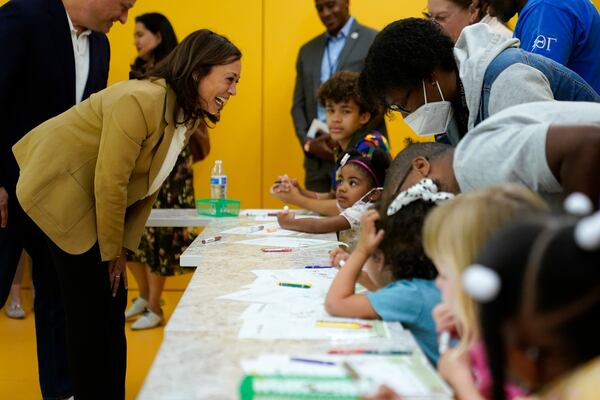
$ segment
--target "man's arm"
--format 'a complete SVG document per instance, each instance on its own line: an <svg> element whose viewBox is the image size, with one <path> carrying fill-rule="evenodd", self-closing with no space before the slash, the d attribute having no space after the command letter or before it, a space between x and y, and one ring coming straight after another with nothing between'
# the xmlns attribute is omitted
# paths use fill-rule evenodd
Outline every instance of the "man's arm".
<svg viewBox="0 0 600 400"><path fill-rule="evenodd" d="M548 130L546 140L546 158L551 171L562 186L565 193L581 192L587 195L595 205L597 210L600 206L600 124L596 125L552 125Z"/></svg>
<svg viewBox="0 0 600 400"><path fill-rule="evenodd" d="M527 51L548 57L563 65L567 64L570 58L575 40L575 36L577 31L577 22L574 15L568 12L564 8L545 2L539 2L536 6L530 9L523 15L519 15L520 20L518 24L515 36L521 40L521 48Z"/></svg>
<svg viewBox="0 0 600 400"><path fill-rule="evenodd" d="M296 65L296 78L293 97L293 103L291 111L296 135L302 147L307 139L306 137L306 133L308 129L308 118L306 114L306 95L304 88L302 76L303 76L303 72L302 49L301 49L298 55Z"/></svg>
<svg viewBox="0 0 600 400"><path fill-rule="evenodd" d="M22 66L25 61L27 47L22 42L27 40L26 23L23 19L23 12L19 8L20 4L12 1L0 7L0 58L4 61L0 62L0 121L4 121L0 126L0 227L6 227L8 220L8 201L16 201L9 198L6 186L9 179L9 172L5 170L5 161L13 155L10 154L14 139L6 129L7 114L10 110L9 105L20 80L19 72L24 70Z"/></svg>

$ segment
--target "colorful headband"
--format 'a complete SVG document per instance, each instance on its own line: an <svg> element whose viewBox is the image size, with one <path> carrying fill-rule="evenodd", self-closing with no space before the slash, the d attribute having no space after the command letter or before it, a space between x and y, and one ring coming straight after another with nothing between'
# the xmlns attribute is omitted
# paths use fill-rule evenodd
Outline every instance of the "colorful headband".
<svg viewBox="0 0 600 400"><path fill-rule="evenodd" d="M407 205L417 200L422 200L436 203L450 199L454 197L453 193L443 192L438 192L438 187L430 178L424 178L419 182L404 191L400 192L390 204L387 210L387 215L390 216L394 214Z"/></svg>
<svg viewBox="0 0 600 400"><path fill-rule="evenodd" d="M353 163L361 165L363 168L367 170L367 171L371 176L374 180L375 184L376 187L381 186L377 177L370 167L365 163L359 160L355 159L353 160L348 161L349 163Z"/></svg>

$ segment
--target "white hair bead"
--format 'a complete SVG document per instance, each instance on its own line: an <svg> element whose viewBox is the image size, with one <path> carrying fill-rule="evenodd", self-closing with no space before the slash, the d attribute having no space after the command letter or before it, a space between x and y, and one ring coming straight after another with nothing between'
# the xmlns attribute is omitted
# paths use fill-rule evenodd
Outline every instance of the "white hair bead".
<svg viewBox="0 0 600 400"><path fill-rule="evenodd" d="M600 211L591 216L586 217L577 223L574 232L574 238L577 245L581 248L588 251L593 251L600 248Z"/></svg>
<svg viewBox="0 0 600 400"><path fill-rule="evenodd" d="M462 279L462 283L465 291L475 300L484 303L489 302L495 298L499 292L501 284L500 279L496 272L487 267L477 264L475 264L468 267L464 273Z"/></svg>
<svg viewBox="0 0 600 400"><path fill-rule="evenodd" d="M593 204L589 198L585 194L578 192L576 192L571 194L565 199L564 203L564 207L567 212L571 214L577 215L581 215L581 216L590 214L593 210Z"/></svg>

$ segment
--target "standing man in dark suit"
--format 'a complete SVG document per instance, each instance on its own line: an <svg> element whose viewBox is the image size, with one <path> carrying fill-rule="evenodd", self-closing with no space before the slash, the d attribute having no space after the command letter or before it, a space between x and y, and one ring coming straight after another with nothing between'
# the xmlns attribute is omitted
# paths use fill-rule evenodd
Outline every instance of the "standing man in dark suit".
<svg viewBox="0 0 600 400"><path fill-rule="evenodd" d="M376 35L376 31L358 23L349 13L349 0L315 0L315 5L321 21L326 28L326 32L309 41L300 49L296 66L297 73L294 92L292 114L296 134L304 150L305 185L308 190L319 192L329 192L331 188L331 171L333 167L333 153L329 144L329 135L323 133L314 140L306 136L313 119L325 120L325 110L318 104L317 95L319 87L337 71L344 70L361 72L368 50ZM385 124L381 130L385 133Z"/></svg>
<svg viewBox="0 0 600 400"><path fill-rule="evenodd" d="M15 196L15 186L20 172L11 150L12 146L28 132L42 122L63 112L92 94L106 87L108 75L110 51L106 34L116 20L125 24L128 12L136 0L11 0L0 8L0 152L0 306L4 305L14 276L19 256L24 248L32 258L35 293L34 303L39 377L42 394L44 399L63 399L73 395L73 390L67 360L64 312L56 272L52 264L43 234L22 210Z"/></svg>

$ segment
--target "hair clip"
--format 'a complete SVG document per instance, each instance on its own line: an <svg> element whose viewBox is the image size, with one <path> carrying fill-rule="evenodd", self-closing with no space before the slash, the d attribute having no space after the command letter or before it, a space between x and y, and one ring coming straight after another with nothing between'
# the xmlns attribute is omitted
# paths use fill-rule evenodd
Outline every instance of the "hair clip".
<svg viewBox="0 0 600 400"><path fill-rule="evenodd" d="M575 243L583 250L592 251L600 249L600 211L590 216L585 217L579 221L575 227L574 234Z"/></svg>
<svg viewBox="0 0 600 400"><path fill-rule="evenodd" d="M400 192L390 204L387 210L387 215L390 216L394 214L404 207L413 202L420 199L426 201L435 202L435 203L453 198L453 194L445 192L438 192L438 187L430 178L424 178L419 182L404 191Z"/></svg>
<svg viewBox="0 0 600 400"><path fill-rule="evenodd" d="M478 264L473 264L467 268L463 274L462 280L462 284L465 291L468 294L475 300L482 303L486 303L496 298L500 290L501 282L497 273L493 270L485 266Z"/></svg>
<svg viewBox="0 0 600 400"><path fill-rule="evenodd" d="M350 153L346 153L342 158L340 162L340 167L344 167L347 162L351 156Z"/></svg>
<svg viewBox="0 0 600 400"><path fill-rule="evenodd" d="M583 216L583 215L587 215L593 212L593 204L589 198L585 194L578 192L576 192L571 194L565 199L564 203L564 207L565 211L571 214Z"/></svg>

